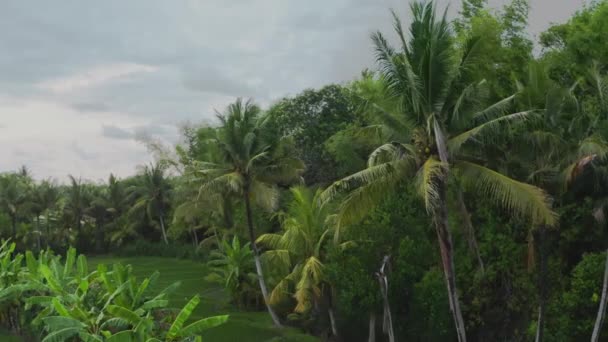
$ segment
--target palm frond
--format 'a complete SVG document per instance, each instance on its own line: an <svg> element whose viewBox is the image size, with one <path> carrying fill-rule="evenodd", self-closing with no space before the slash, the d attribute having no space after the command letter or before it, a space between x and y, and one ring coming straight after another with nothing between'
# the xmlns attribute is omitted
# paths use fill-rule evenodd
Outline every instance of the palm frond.
<svg viewBox="0 0 608 342"><path fill-rule="evenodd" d="M453 165L466 186L476 191L494 201L507 210L521 217L528 217L534 225L539 224L550 226L557 224L557 214L552 210L551 199L543 190L532 185L520 182L480 165L463 161L459 161Z"/></svg>
<svg viewBox="0 0 608 342"><path fill-rule="evenodd" d="M459 151L462 145L471 139L484 133L489 133L498 127L503 123L513 121L518 121L525 120L534 111L526 111L507 115L488 121L460 134L453 137L448 140L447 145L450 155L455 156Z"/></svg>
<svg viewBox="0 0 608 342"><path fill-rule="evenodd" d="M427 212L431 213L438 202L440 194L437 186L440 179L445 177L446 168L446 164L434 158L428 158L418 171L415 178L416 189L418 193L423 199Z"/></svg>

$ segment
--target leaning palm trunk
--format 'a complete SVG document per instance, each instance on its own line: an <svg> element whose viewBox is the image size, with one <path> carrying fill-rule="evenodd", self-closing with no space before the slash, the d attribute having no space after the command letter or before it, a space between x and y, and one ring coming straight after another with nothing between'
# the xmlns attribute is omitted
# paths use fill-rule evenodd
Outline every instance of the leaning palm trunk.
<svg viewBox="0 0 608 342"><path fill-rule="evenodd" d="M261 291L263 296L264 302L271 317L275 326L280 327L282 326L278 317L272 308L269 303L269 297L267 288L264 277L260 258L260 254L256 243L256 239L253 225L253 221L250 200L248 191L244 191L244 198L246 210L248 229L250 237L251 245L253 251L256 270Z"/></svg>
<svg viewBox="0 0 608 342"><path fill-rule="evenodd" d="M165 228L163 215L161 211L161 215L160 213L159 218L162 233L163 239L165 244L168 244L168 241Z"/></svg>
<svg viewBox="0 0 608 342"><path fill-rule="evenodd" d="M376 317L374 313L370 313L369 322L369 331L368 342L374 342L376 341L375 334Z"/></svg>
<svg viewBox="0 0 608 342"><path fill-rule="evenodd" d="M386 268L389 260L389 256L388 255L384 257L383 262L379 270L376 274L379 282L382 296L383 300L383 332L389 336L389 342L394 342L395 340L392 319L388 297L388 280L386 272Z"/></svg>
<svg viewBox="0 0 608 342"><path fill-rule="evenodd" d="M338 331L334 312L332 307L330 306L328 309L328 314L329 316L332 333L334 337L338 337Z"/></svg>
<svg viewBox="0 0 608 342"><path fill-rule="evenodd" d="M458 194L459 210L460 210L462 218L464 222L465 234L466 235L469 248L476 258L479 264L479 267L482 273L485 273L485 269L483 261L481 257L478 245L475 234L475 231L471 219L470 214L466 206L464 199L463 193L459 189Z"/></svg>
<svg viewBox="0 0 608 342"><path fill-rule="evenodd" d="M449 302L455 325L457 336L459 342L466 342L466 333L457 291L453 255L453 248L451 236L449 229L447 207L446 199L447 191L447 185L443 179L437 180L438 185L439 201L434 211L434 219L435 227L439 242L443 268L448 292Z"/></svg>
<svg viewBox="0 0 608 342"><path fill-rule="evenodd" d="M608 249L606 252L606 258L604 274L603 281L602 293L599 307L592 335L591 342L596 342L599 340L600 330L603 324L604 318L605 318L606 306L608 299Z"/></svg>

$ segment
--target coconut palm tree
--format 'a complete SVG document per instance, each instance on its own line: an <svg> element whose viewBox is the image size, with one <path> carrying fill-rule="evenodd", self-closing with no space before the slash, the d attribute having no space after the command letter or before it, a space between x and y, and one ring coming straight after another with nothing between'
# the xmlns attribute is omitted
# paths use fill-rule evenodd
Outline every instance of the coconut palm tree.
<svg viewBox="0 0 608 342"><path fill-rule="evenodd" d="M58 199L58 195L59 195L57 187L49 180L45 180L38 184L34 184L30 190L29 208L32 214L34 214L34 219L36 223L37 246L39 251L41 248L41 238L42 232L40 220L44 213L47 213L46 219L48 228L48 211L54 207ZM48 247L48 241L50 237L49 231L50 229L47 229L46 239Z"/></svg>
<svg viewBox="0 0 608 342"><path fill-rule="evenodd" d="M466 341L465 327L458 297L454 267L452 239L448 221L448 185L456 185L494 201L515 215L529 218L535 224L554 225L557 216L551 209L549 197L541 189L512 179L485 166L479 155L480 146L489 142L490 134L506 123L522 120L534 114L530 111L507 114L515 95L488 106L483 106L484 82L470 82L468 72L474 65L477 38L470 38L463 46L457 47L445 14L438 16L433 3L414 2L411 6L413 16L410 28L411 38L407 40L398 16L393 12L394 27L400 42L399 50L392 47L379 31L372 36L380 69L380 80L383 84L382 101L371 99L368 104L379 124L363 129L362 133L382 139L384 143L369 155L368 168L336 182L323 193L322 201L340 197L342 201L339 212L338 229L360 218L389 192L396 189L395 184L413 179L428 212L432 216L439 244L450 306L459 342Z"/></svg>
<svg viewBox="0 0 608 342"><path fill-rule="evenodd" d="M16 240L17 232L17 225L19 217L24 214L28 201L28 185L29 183L25 177L20 174L8 173L9 174L0 175L0 206L10 218L12 231L12 238Z"/></svg>
<svg viewBox="0 0 608 342"><path fill-rule="evenodd" d="M147 165L142 168L139 179L136 184L128 189L130 196L134 203L130 210L132 213L144 211L150 221L154 221L158 220L160 227L164 243L168 245L168 240L166 231L165 220L169 206L169 202L171 194L171 186L165 174L167 166L163 163L159 163Z"/></svg>
<svg viewBox="0 0 608 342"><path fill-rule="evenodd" d="M235 103L229 105L224 113L218 115L221 124L213 141L220 149L221 163L214 160L207 160L198 164L197 173L202 184L199 190L201 197L219 193L226 194L233 194L243 200L245 209L248 232L256 266L260 288L268 311L272 318L275 325L280 326L280 320L270 305L268 293L260 259L260 255L256 242L256 236L253 218L253 204L270 211L276 209L279 192L277 186L284 185L300 180L304 167L301 161L293 157L291 151L292 146L287 138L276 139L265 126L265 116L261 115L261 109L250 100L237 99Z"/></svg>
<svg viewBox="0 0 608 342"><path fill-rule="evenodd" d="M291 191L292 198L285 213L281 215L282 230L281 234L262 234L257 241L259 245L268 249L264 254L269 263L280 269L287 269L286 275L280 280L271 292L270 300L271 304L277 304L292 296L296 299L296 305L294 311L301 314L310 312L313 308L319 308L323 299L330 299L327 308L333 334L337 337L337 332L331 300L331 287L325 275L324 266L327 247L335 242L332 238L334 231L335 218L328 206L321 206L319 201L320 189L315 192L304 187L293 187ZM343 248L348 246L350 242L339 244Z"/></svg>
<svg viewBox="0 0 608 342"><path fill-rule="evenodd" d="M90 199L87 187L80 178L78 179L71 175L69 175L70 184L67 189L66 198L66 202L64 208L64 213L67 214L75 228L79 239L81 234L83 221L86 209L88 207Z"/></svg>

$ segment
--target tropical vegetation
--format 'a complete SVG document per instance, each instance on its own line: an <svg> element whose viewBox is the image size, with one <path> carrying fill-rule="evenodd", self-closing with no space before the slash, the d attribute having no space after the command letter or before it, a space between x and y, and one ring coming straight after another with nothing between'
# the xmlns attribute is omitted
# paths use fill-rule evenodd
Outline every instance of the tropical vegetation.
<svg viewBox="0 0 608 342"><path fill-rule="evenodd" d="M551 25L535 42L527 32L529 1L511 0L501 9L491 9L485 0L462 0L461 12L453 19L433 1L411 1L409 13L386 12L394 30L370 35L376 61L349 82L330 84L279 99L264 108L251 99L238 98L217 113L215 122L185 124L174 147L148 143L154 161L124 179L111 174L105 183L67 175L63 180L35 178L27 167L0 174L0 236L6 241L0 250L0 325L14 334L44 341L201 340L205 329L230 321L226 315L188 320L200 298L189 296L180 310L171 308L169 297L175 286L157 292L158 273L136 278L132 267L118 263L89 270L86 255L193 259L205 283L221 287L232 315L257 313L274 332L293 327L324 341L495 341L571 341L608 339L605 317L608 301L608 140L608 44L608 0L589 2L564 23Z"/></svg>

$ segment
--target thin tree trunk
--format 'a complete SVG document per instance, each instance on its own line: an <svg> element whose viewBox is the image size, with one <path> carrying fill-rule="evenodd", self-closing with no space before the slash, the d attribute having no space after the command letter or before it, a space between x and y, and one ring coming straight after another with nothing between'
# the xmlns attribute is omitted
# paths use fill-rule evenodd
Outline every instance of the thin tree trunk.
<svg viewBox="0 0 608 342"><path fill-rule="evenodd" d="M461 190L458 190L458 195L459 209L461 213L462 218L464 222L465 230L465 235L466 235L469 248L473 253L476 257L479 264L479 267L482 273L485 273L485 269L483 261L481 257L476 238L475 234L475 230L471 220L470 214L467 208L464 200L464 196Z"/></svg>
<svg viewBox="0 0 608 342"><path fill-rule="evenodd" d="M40 221L40 214L37 214L36 219L36 226L37 233L36 231L37 237L37 247L38 253L41 249L41 240Z"/></svg>
<svg viewBox="0 0 608 342"><path fill-rule="evenodd" d="M546 228L543 225L539 228L537 240L539 253L539 276L538 280L539 292L539 303L537 327L535 342L539 342L543 341L544 335L544 327L546 311L547 284L546 280L547 276L547 266L546 233Z"/></svg>
<svg viewBox="0 0 608 342"><path fill-rule="evenodd" d="M163 215L162 212L159 216L159 218L161 229L163 240L165 244L168 244L168 241L165 228Z"/></svg>
<svg viewBox="0 0 608 342"><path fill-rule="evenodd" d="M385 256L382 264L379 270L376 274L379 282L382 296L383 300L383 332L389 336L389 342L394 342L395 340L392 319L388 297L388 278L386 272L386 268L389 260L389 256Z"/></svg>
<svg viewBox="0 0 608 342"><path fill-rule="evenodd" d="M334 313L332 306L329 306L328 311L332 333L333 336L337 338L338 336L338 331Z"/></svg>
<svg viewBox="0 0 608 342"><path fill-rule="evenodd" d="M450 307L452 313L458 340L460 342L466 342L466 333L457 291L453 255L453 246L451 236L449 229L447 207L446 199L447 195L447 185L444 180L438 180L438 189L440 198L434 213L434 221L440 247L440 250L448 294Z"/></svg>
<svg viewBox="0 0 608 342"><path fill-rule="evenodd" d="M13 240L16 241L17 236L16 221L16 217L15 215L11 215L11 219L12 229Z"/></svg>
<svg viewBox="0 0 608 342"><path fill-rule="evenodd" d="M46 217L46 230L47 232L46 237L46 241L47 249L50 245L50 222L49 215L49 211L47 208Z"/></svg>
<svg viewBox="0 0 608 342"><path fill-rule="evenodd" d="M376 322L376 317L374 313L372 313L374 312L370 313L369 322L369 329L368 342L374 342L376 341L375 334L376 326L375 328Z"/></svg>
<svg viewBox="0 0 608 342"><path fill-rule="evenodd" d="M334 290L333 292L333 288L334 287L328 286L328 296L327 294L328 300L328 315L330 320L330 324L333 336L337 339L339 339L339 335L334 310L333 311L334 305L333 297Z"/></svg>
<svg viewBox="0 0 608 342"><path fill-rule="evenodd" d="M193 237L194 241L194 245L195 249L197 249L199 245L198 235L196 231L196 229L192 229Z"/></svg>
<svg viewBox="0 0 608 342"><path fill-rule="evenodd" d="M591 342L596 342L599 340L600 330L602 327L605 316L606 309L606 305L608 300L608 249L606 255L605 267L603 280L602 293L599 307L592 335Z"/></svg>
<svg viewBox="0 0 608 342"><path fill-rule="evenodd" d="M256 269L259 283L265 304L274 324L278 327L282 327L282 326L278 317L272 308L269 303L269 297L268 292L263 273L263 270L261 265L260 254L256 243L256 239L253 225L253 221L248 188L244 192L244 198L246 209L247 222L251 245L253 251Z"/></svg>
<svg viewBox="0 0 608 342"><path fill-rule="evenodd" d="M101 220L97 223L97 227L96 246L97 252L102 252L103 250L103 242L104 238L103 229L103 220Z"/></svg>

